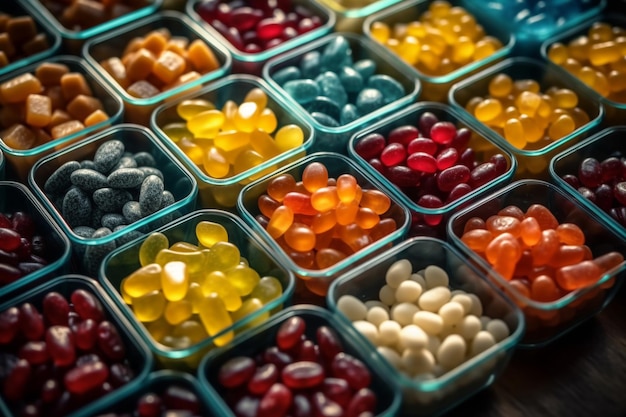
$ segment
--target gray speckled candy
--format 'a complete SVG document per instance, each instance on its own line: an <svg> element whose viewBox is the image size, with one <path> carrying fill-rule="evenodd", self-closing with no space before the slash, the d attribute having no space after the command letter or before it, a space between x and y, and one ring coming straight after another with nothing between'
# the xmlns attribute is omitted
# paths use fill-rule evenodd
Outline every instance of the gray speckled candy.
<svg viewBox="0 0 626 417"><path fill-rule="evenodd" d="M116 239L116 243L119 247L120 246L128 242L140 237L144 236L144 233L141 232L137 230L131 230L123 233L120 237ZM125 229L128 225L121 225L112 230L115 232Z"/></svg>
<svg viewBox="0 0 626 417"><path fill-rule="evenodd" d="M109 173L111 169L117 165L124 154L125 148L123 142L116 140L110 140L103 143L96 151L93 160L97 170L103 173Z"/></svg>
<svg viewBox="0 0 626 417"><path fill-rule="evenodd" d="M93 277L97 277L101 263L105 256L117 247L115 240L108 242L103 242L96 245L87 245L83 259L83 265L86 273ZM96 229L92 236L93 239L100 239L112 234L111 230L105 227Z"/></svg>
<svg viewBox="0 0 626 417"><path fill-rule="evenodd" d="M96 167L95 163L91 160L82 160L84 161L80 161L80 167L86 169L98 170L96 168Z"/></svg>
<svg viewBox="0 0 626 417"><path fill-rule="evenodd" d="M115 188L134 188L139 186L142 184L145 175L143 171L137 168L119 168L110 173L107 179L109 186Z"/></svg>
<svg viewBox="0 0 626 417"><path fill-rule="evenodd" d="M126 155L121 158L116 166L112 169L113 171L118 169L125 168L137 168L138 165L136 161L132 155Z"/></svg>
<svg viewBox="0 0 626 417"><path fill-rule="evenodd" d="M47 179L44 184L44 192L48 194L56 194L56 195L64 193L72 184L70 179L71 173L81 168L80 167L80 163L76 161L70 161L63 164L52 173Z"/></svg>
<svg viewBox="0 0 626 417"><path fill-rule="evenodd" d="M145 166L141 166L137 169L139 169L144 173L144 177L148 177L150 175L155 175L159 177L163 182L164 180L164 176L161 170L157 168Z"/></svg>
<svg viewBox="0 0 626 417"><path fill-rule="evenodd" d="M106 227L113 230L120 226L126 226L126 218L122 214L116 213L107 213L102 216L101 221L102 227Z"/></svg>
<svg viewBox="0 0 626 417"><path fill-rule="evenodd" d="M161 208L161 204L163 196L164 186L164 182L157 176L151 175L146 177L141 185L139 197L140 210L143 217L144 217L157 211Z"/></svg>
<svg viewBox="0 0 626 417"><path fill-rule="evenodd" d="M122 214L126 219L128 224L134 223L136 221L141 220L142 216L140 205L138 201L128 201L122 208Z"/></svg>
<svg viewBox="0 0 626 417"><path fill-rule="evenodd" d="M92 236L96 229L89 226L78 226L73 229L73 232L77 235L81 237L89 239ZM84 256L86 246L81 244L76 244L72 246L76 251L79 256Z"/></svg>
<svg viewBox="0 0 626 417"><path fill-rule="evenodd" d="M90 225L95 229L96 229L102 226L102 218L105 213L105 212L98 207L94 205L92 207L92 212Z"/></svg>
<svg viewBox="0 0 626 417"><path fill-rule="evenodd" d="M62 206L62 215L69 226L73 228L78 226L89 225L91 221L92 202L88 194L76 187L71 187L65 195Z"/></svg>
<svg viewBox="0 0 626 417"><path fill-rule="evenodd" d="M159 208L164 208L175 203L175 198L171 192L167 190L164 190L162 196L161 207Z"/></svg>
<svg viewBox="0 0 626 417"><path fill-rule="evenodd" d="M126 190L117 189L106 187L95 191L92 196L94 203L102 210L107 213L120 212L122 208L125 204L133 199L132 194Z"/></svg>
<svg viewBox="0 0 626 417"><path fill-rule="evenodd" d="M152 167L156 167L156 162L153 155L148 152L144 151L141 151L134 154L133 157L137 164L137 166Z"/></svg>
<svg viewBox="0 0 626 417"><path fill-rule="evenodd" d="M104 187L108 186L107 177L100 172L90 169L80 168L71 173L70 178L72 184L78 187L87 192L93 192L98 189Z"/></svg>

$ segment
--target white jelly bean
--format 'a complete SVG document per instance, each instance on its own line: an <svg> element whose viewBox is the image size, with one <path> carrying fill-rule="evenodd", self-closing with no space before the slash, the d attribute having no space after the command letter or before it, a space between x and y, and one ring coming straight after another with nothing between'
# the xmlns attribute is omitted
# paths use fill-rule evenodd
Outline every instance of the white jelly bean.
<svg viewBox="0 0 626 417"><path fill-rule="evenodd" d="M432 370L435 364L435 359L432 353L426 349L415 350L407 349L402 354L401 358L403 369L409 376L414 377L418 375L431 373Z"/></svg>
<svg viewBox="0 0 626 417"><path fill-rule="evenodd" d="M387 285L391 286L393 288L397 288L400 284L402 282L406 280L411 276L412 270L412 265L410 261L406 259L402 259L393 263L388 269L385 277Z"/></svg>
<svg viewBox="0 0 626 417"><path fill-rule="evenodd" d="M480 316L479 318L481 322L481 328L482 330L486 330L487 325L491 320L491 318L487 316Z"/></svg>
<svg viewBox="0 0 626 417"><path fill-rule="evenodd" d="M459 334L465 338L466 340L470 340L475 337L478 332L482 330L482 325L479 318L473 315L469 315L464 317L459 327Z"/></svg>
<svg viewBox="0 0 626 417"><path fill-rule="evenodd" d="M404 302L396 304L392 307L390 313L390 317L401 325L401 326L405 326L413 323L413 317L420 309L413 303Z"/></svg>
<svg viewBox="0 0 626 417"><path fill-rule="evenodd" d="M473 301L472 299L468 294L464 293L459 293L454 291L452 292L451 293L451 300L452 302L456 302L462 305L464 310L464 315L465 315L469 314L471 310L473 305Z"/></svg>
<svg viewBox="0 0 626 417"><path fill-rule="evenodd" d="M354 296L350 295L343 295L338 299L337 303L337 307L340 312L342 312L350 321L365 320L367 312L367 308L363 302Z"/></svg>
<svg viewBox="0 0 626 417"><path fill-rule="evenodd" d="M434 335L429 335L429 336L426 348L427 349L434 355L436 355L440 345L441 345L441 340L438 336Z"/></svg>
<svg viewBox="0 0 626 417"><path fill-rule="evenodd" d="M456 302L450 301L439 308L438 313L443 320L444 324L449 325L453 325L457 324L461 322L464 316L464 309L461 304Z"/></svg>
<svg viewBox="0 0 626 417"><path fill-rule="evenodd" d="M400 345L407 349L418 350L422 349L427 346L428 339L428 335L420 328L414 324L410 324L402 328L400 332Z"/></svg>
<svg viewBox="0 0 626 417"><path fill-rule="evenodd" d="M379 344L387 346L395 346L399 342L400 338L400 333L402 326L395 321L391 320L383 321L378 327L379 337Z"/></svg>
<svg viewBox="0 0 626 417"><path fill-rule="evenodd" d="M415 281L409 279L402 282L397 288L395 294L395 298L397 302L408 302L412 303L416 302L422 293L423 290L420 284Z"/></svg>
<svg viewBox="0 0 626 417"><path fill-rule="evenodd" d="M378 340L379 338L378 331L378 327L368 321L362 320L358 320L353 322L353 324L357 331L367 338L373 345L378 345Z"/></svg>
<svg viewBox="0 0 626 417"><path fill-rule="evenodd" d="M478 317L481 317L483 313L483 309L481 300L480 299L477 295L472 293L468 293L467 295L472 299L472 306L468 314L470 314L474 315Z"/></svg>
<svg viewBox="0 0 626 417"><path fill-rule="evenodd" d="M437 312L441 307L450 300L450 292L449 288L445 287L435 287L424 292L421 296L418 301L418 305L420 309L433 312Z"/></svg>
<svg viewBox="0 0 626 417"><path fill-rule="evenodd" d="M374 306L367 311L366 320L375 325L378 326L384 321L389 319L389 314L388 310L382 307L378 306Z"/></svg>
<svg viewBox="0 0 626 417"><path fill-rule="evenodd" d="M383 303L379 300L369 300L364 303L368 310L372 309L374 307L380 307L384 309L388 312L389 310L389 306Z"/></svg>
<svg viewBox="0 0 626 417"><path fill-rule="evenodd" d="M470 348L470 356L475 356L494 346L496 342L492 334L487 331L482 330L476 334L476 335L472 340Z"/></svg>
<svg viewBox="0 0 626 417"><path fill-rule="evenodd" d="M496 342L500 342L506 338L511 334L507 325L503 320L499 319L492 319L486 324L485 330L492 334Z"/></svg>
<svg viewBox="0 0 626 417"><path fill-rule="evenodd" d="M392 287L388 285L385 285L380 289L379 294L379 300L383 303L389 306L393 305L395 302L395 288Z"/></svg>
<svg viewBox="0 0 626 417"><path fill-rule="evenodd" d="M436 335L440 333L443 327L444 322L440 315L429 311L422 310L415 313L413 317L413 323L423 329L427 333L431 335Z"/></svg>
<svg viewBox="0 0 626 417"><path fill-rule="evenodd" d="M443 369L449 370L459 365L464 361L467 349L467 345L465 339L461 336L457 334L451 334L445 338L438 349L436 357L439 365L441 365Z"/></svg>
<svg viewBox="0 0 626 417"><path fill-rule="evenodd" d="M426 288L430 289L442 286L447 288L449 284L449 280L448 273L444 269L436 265L431 265L426 267L424 271L424 276L426 284Z"/></svg>
<svg viewBox="0 0 626 417"><path fill-rule="evenodd" d="M410 280L417 282L423 288L421 289L425 289L426 287L426 283L424 278L421 274L417 273L413 273L410 277Z"/></svg>
<svg viewBox="0 0 626 417"><path fill-rule="evenodd" d="M400 356L395 349L385 346L380 346L376 348L378 352L384 358L396 369L401 369L402 365L401 357Z"/></svg>

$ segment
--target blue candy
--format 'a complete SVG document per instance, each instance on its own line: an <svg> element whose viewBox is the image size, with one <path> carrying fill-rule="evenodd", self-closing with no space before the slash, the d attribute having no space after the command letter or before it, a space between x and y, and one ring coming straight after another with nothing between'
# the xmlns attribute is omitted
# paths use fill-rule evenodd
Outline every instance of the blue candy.
<svg viewBox="0 0 626 417"><path fill-rule="evenodd" d="M374 111L378 109L384 105L385 99L381 91L377 89L373 88L364 88L358 95L356 101L356 106L360 114L366 114Z"/></svg>
<svg viewBox="0 0 626 417"><path fill-rule="evenodd" d="M298 67L294 66L288 66L276 71L271 77L280 85L284 85L286 82L299 79L303 77L302 73Z"/></svg>
<svg viewBox="0 0 626 417"><path fill-rule="evenodd" d="M319 95L321 91L319 86L314 80L308 79L299 79L295 80L288 81L284 84L282 86L289 95L300 104L306 104L312 101L315 97Z"/></svg>
<svg viewBox="0 0 626 417"><path fill-rule="evenodd" d="M385 105L396 100L400 98L404 95L404 89L401 83L389 76L384 74L377 74L370 77L367 82L367 87L375 89L379 91L383 96L383 101Z"/></svg>
<svg viewBox="0 0 626 417"><path fill-rule="evenodd" d="M316 113L314 112L324 113L329 116L336 120L340 120L340 114L341 110L338 104L334 101L328 97L324 96L318 96L305 107L309 113Z"/></svg>

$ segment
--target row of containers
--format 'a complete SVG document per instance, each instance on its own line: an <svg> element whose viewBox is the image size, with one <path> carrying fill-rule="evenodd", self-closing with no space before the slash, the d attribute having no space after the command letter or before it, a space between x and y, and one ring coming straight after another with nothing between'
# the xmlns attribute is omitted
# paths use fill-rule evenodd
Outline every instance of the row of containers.
<svg viewBox="0 0 626 417"><path fill-rule="evenodd" d="M304 410L340 407L351 415L439 415L495 382L516 349L544 347L602 310L619 290L624 263L626 185L619 117L624 105L604 97L552 62L550 44L578 38L597 22L620 22L602 14L603 2L580 2L577 18L561 20L517 10L516 31L504 34L491 12L512 13L505 2L493 1L484 11L472 11L485 29L500 41L501 49L486 58L443 76L426 76L373 39L381 20L390 25L415 20L436 1L378 2L356 9L303 2L321 16L322 26L267 53L240 54L220 33L201 23L197 2L165 6L157 1L113 23L76 32L58 27L55 14L33 1L7 4L10 14L32 14L49 37L51 49L0 71L3 128L0 190L1 252L0 322L3 360L8 364L0 406L3 414L92 416L133 411L150 391L171 409L187 408L191 415L247 415L262 406L268 415L286 415L285 403ZM103 64L138 38L158 44L164 26L172 37L205 42L194 53L216 64L208 73L143 100L129 94ZM525 91L549 93L573 107L533 119L578 115L575 128L563 137L544 137L520 148L510 144L503 129L487 127L493 117L475 112L478 100L507 86L507 78L530 85ZM68 73L82 74L70 87L100 101L81 98L64 113L87 113L82 107L96 106L96 117L68 135L53 139L51 131L10 129L32 85L64 91L59 78ZM342 98L331 87L325 99L310 99L309 82L287 84L295 69L315 80L320 71L349 67L342 75L357 85ZM342 118L341 100L350 101L356 117L336 126L315 112ZM366 76L382 94L358 98ZM225 152L201 152L219 141ZM535 96L527 94L521 105L532 105Z"/></svg>

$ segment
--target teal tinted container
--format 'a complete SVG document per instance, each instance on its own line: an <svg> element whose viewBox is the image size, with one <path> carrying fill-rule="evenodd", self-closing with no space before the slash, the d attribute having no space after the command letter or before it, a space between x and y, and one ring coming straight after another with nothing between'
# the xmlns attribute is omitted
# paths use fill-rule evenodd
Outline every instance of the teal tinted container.
<svg viewBox="0 0 626 417"><path fill-rule="evenodd" d="M515 36L507 25L503 25L498 21L474 16L476 23L483 27L485 34L500 41L501 47L485 58L469 63L442 75L436 75L432 72L428 73L419 69L411 64L407 64L411 70L410 74L416 77L420 80L422 87L420 99L429 101L446 102L448 93L452 85L483 69L500 61L510 56L516 41ZM371 41L376 41L373 30L375 23L383 22L393 30L394 26L408 24L419 20L435 1L429 0L410 0L401 2L391 7L383 9L367 18L363 24L363 32ZM454 7L463 6L461 1L448 1L450 5ZM385 46L386 50L400 59L400 56Z"/></svg>
<svg viewBox="0 0 626 417"><path fill-rule="evenodd" d="M17 212L25 212L31 217L35 225L35 234L43 237L46 250L44 257L48 263L42 268L25 275L13 282L0 284L0 297L18 288L24 290L59 274L69 272L69 264L71 252L70 241L52 217L35 197L31 191L24 185L13 181L0 181L0 213L11 215Z"/></svg>
<svg viewBox="0 0 626 417"><path fill-rule="evenodd" d="M278 330L282 324L295 317L303 319L306 326L304 336L316 344L316 330L322 326L328 326L338 337L344 352L355 357L365 364L371 374L371 381L370 388L375 394L377 399L376 408L374 415L378 417L387 416L397 416L401 396L396 382L391 375L387 373L380 360L364 342L354 329L348 326L335 315L324 309L317 306L301 304L290 307L282 311L260 326L242 334L233 343L230 347L217 349L211 352L204 357L197 371L201 383L208 391L221 405L223 417L233 417L238 414L226 403L226 398L231 398L233 390L222 387L218 379L218 373L221 366L229 360L238 356L248 356L253 358L267 349L276 345L276 337Z"/></svg>
<svg viewBox="0 0 626 417"><path fill-rule="evenodd" d="M197 193L197 184L189 172L148 129L141 126L129 124L118 124L39 160L32 169L29 176L29 185L46 209L60 225L71 241L78 267L92 276L96 276L100 262L109 251L127 241L147 233L179 216L195 209ZM97 149L104 143L111 140L118 140L122 142L126 151L131 153L144 152L151 154L164 177L164 189L171 192L175 201L171 204L134 222L100 237L83 236L75 231L67 222L57 201L47 194L44 188L45 181L61 166L70 161L92 160Z"/></svg>
<svg viewBox="0 0 626 417"><path fill-rule="evenodd" d="M84 396L82 405L74 401L66 411L61 408L60 413L68 417L92 417L98 408L108 404L114 404L124 397L128 391L134 391L143 385L153 365L153 359L149 349L102 288L95 280L82 275L70 274L66 275L60 275L27 291L17 290L4 295L0 299L0 311L3 312L12 307L18 307L24 303L31 303L38 311L42 312L42 300L48 292L58 292L69 301L73 291L82 290L93 294L103 307L105 315L105 319L112 323L117 330L125 347L126 356L123 362L130 367L132 374L127 376L128 381L104 394L94 393L94 397ZM5 417L16 417L21 415L19 411L11 408L3 394L0 398L0 410ZM49 412L53 412L55 406L62 407L62 399L59 404L47 404Z"/></svg>
<svg viewBox="0 0 626 417"><path fill-rule="evenodd" d="M314 150L347 154L347 144L350 137L356 131L365 127L379 119L415 101L420 93L420 83L415 77L411 76L410 69L407 65L380 45L361 35L349 33L334 33L329 35L270 60L263 68L263 78L268 81L272 88L284 96L290 107L305 117L307 121L313 125L315 132L315 139ZM393 78L402 88L403 92L394 100L361 114L357 118L342 124L340 120L333 122L323 122L315 117L309 112L310 104L300 104L284 87L286 81L276 76L283 77L279 72L291 67L299 68L311 61L312 54L322 54L326 49L334 50L341 37L345 39L351 52L349 57L341 58L353 62L368 60L374 62L374 75L383 75ZM355 92L347 96L349 103L355 103ZM310 79L306 73L301 71L300 79ZM322 64L316 67L321 71L326 70ZM313 79L318 75L314 72Z"/></svg>
<svg viewBox="0 0 626 417"><path fill-rule="evenodd" d="M197 398L194 402L192 397L184 396L188 401L187 405L190 409L197 405L197 415L208 417L215 417L220 416L217 401L206 393L202 388L197 378L190 374L171 370L158 370L150 373L142 384L126 391L123 397L117 398L115 402L107 402L102 404L92 415L96 417L112 416L111 412L115 415L130 415L137 410L138 404L142 397L149 394L155 394L163 401L162 406L172 412L180 408L175 402L180 395L190 393ZM169 389L172 395L168 396Z"/></svg>
<svg viewBox="0 0 626 417"><path fill-rule="evenodd" d="M461 240L464 226L471 217L478 217L485 219L510 205L518 206L524 213L532 204L541 204L551 211L559 223L569 222L578 225L585 235L585 243L591 251L593 258L615 251L626 255L626 244L617 231L604 225L597 215L596 210L591 211L559 187L544 181L533 179L515 181L506 187L487 196L454 214L448 224L449 240L467 256L470 261L483 271L491 281L505 292L523 311L526 321L526 331L520 343L520 347L531 348L542 347L561 337L602 310L613 298L621 285L626 263L622 263L603 274L592 284L584 288L567 292L555 301L541 302L532 299L518 287L513 285L500 274L493 269L486 260L471 249Z"/></svg>
<svg viewBox="0 0 626 417"><path fill-rule="evenodd" d="M363 22L368 16L392 6L401 0L315 0L333 11L336 17L335 32L348 32L361 33L363 26Z"/></svg>
<svg viewBox="0 0 626 417"><path fill-rule="evenodd" d="M226 229L228 241L237 247L242 257L246 259L250 267L256 270L261 278L268 276L276 278L282 287L282 292L276 297L266 302L263 306L240 318L234 318L231 325L210 336L206 334L201 338L183 343L185 338L175 336L184 331L184 326L170 326L163 331L162 320L144 323L140 321L130 305L125 302L122 286L123 280L129 275L141 267L139 260L139 252L142 244L148 236L143 237L118 248L107 255L101 265L99 279L109 295L150 347L158 363L165 368L189 371L197 368L202 356L217 346L231 347L232 337L246 330L262 326L265 321L291 303L294 291L294 276L281 262L280 258L261 241L255 232L238 217L226 211L207 209L200 209L187 214L155 230L167 237L170 245L180 242L186 242L196 245L198 241L196 234L196 227L199 222L207 221L220 224ZM190 321L201 322L195 313Z"/></svg>
<svg viewBox="0 0 626 417"><path fill-rule="evenodd" d="M455 107L475 119L475 116L466 110L469 102L475 97L489 97L489 83L500 74L507 74L513 81L522 80L535 80L539 85L540 92L544 94L551 88L565 88L574 92L577 96L577 107L584 111L588 117L588 122L576 126L575 130L557 140L541 139L534 143L530 143L522 149L512 144L506 140L502 131L497 132L493 129L488 128L492 133L491 137L499 146L510 151L518 161L518 168L515 179L534 178L544 180L549 178L548 168L551 158L557 153L577 143L597 130L604 117L604 107L593 94L570 77L565 76L549 64L532 58L518 57L507 59L476 74L454 85L449 93L449 101ZM483 126L487 127L485 123L479 122ZM543 136L547 137L547 129Z"/></svg>
<svg viewBox="0 0 626 417"><path fill-rule="evenodd" d="M267 83L258 77L244 74L233 74L191 93L159 106L152 115L151 127L158 137L193 174L199 186L199 205L204 208L215 208L234 211L239 193L246 184L293 161L306 154L313 145L315 139L313 127L302 115L290 108L290 104L286 99L269 87ZM239 106L243 103L247 93L260 88L268 98L266 106L276 115L277 127L271 134L273 138L281 127L294 124L300 128L304 136L301 144L272 157L253 167L238 173L233 170L220 179L210 175L205 169L184 152L179 145L179 138L167 135L168 125L185 124L185 120L177 112L177 106L187 100L202 100L211 102L218 109L222 109L227 102L232 101Z"/></svg>
<svg viewBox="0 0 626 417"><path fill-rule="evenodd" d="M128 24L138 19L156 13L161 7L164 0L148 0L136 2L123 1L99 22L92 20L93 16L89 13L98 14L98 11L83 10L81 15L80 7L75 4L70 6L62 1L54 0L25 0L30 3L42 20L47 23L54 32L59 34L68 53L79 55L82 46L87 39ZM78 24L79 28L75 26L75 22L83 22ZM99 6L105 9L104 5L100 2ZM136 3L136 7L130 6Z"/></svg>
<svg viewBox="0 0 626 417"><path fill-rule="evenodd" d="M71 72L77 72L83 75L92 91L94 97L98 98L102 103L104 112L108 115L108 119L87 127L77 132L63 137L38 144L30 149L16 149L10 146L0 138L0 149L4 152L7 163L7 172L11 178L26 183L29 171L36 161L60 148L66 146L107 127L119 121L123 112L123 106L121 100L97 72L90 68L83 58L67 55L58 55L38 61L9 73L0 76L0 84L27 73L35 74L36 69L43 63L53 63L66 65ZM0 129L5 129L11 126L0 124ZM6 106L0 105L0 111Z"/></svg>
<svg viewBox="0 0 626 417"><path fill-rule="evenodd" d="M5 179L5 171L6 161L3 153L0 149L0 181L6 180Z"/></svg>
<svg viewBox="0 0 626 417"><path fill-rule="evenodd" d="M149 123L151 114L158 105L171 100L188 92L199 89L201 85L222 77L230 71L232 61L230 52L198 24L183 14L175 11L162 11L132 22L88 40L85 44L82 52L88 63L100 73L123 100L125 108L124 117L125 122L142 124L146 127ZM218 67L182 84L162 91L156 95L145 98L138 98L128 93L125 87L118 82L113 75L109 74L103 65L104 61L112 57L122 58L124 52L131 42L137 38L143 38L152 32L160 30L167 30L172 38L186 39L190 45L195 40L203 41L210 49L217 61Z"/></svg>
<svg viewBox="0 0 626 417"><path fill-rule="evenodd" d="M300 294L304 297L311 294L325 296L332 281L345 271L375 254L401 241L406 237L410 223L410 212L399 200L395 195L391 194L379 180L377 176L372 175L347 157L336 153L326 152L317 152L309 155L247 185L240 194L237 205L238 212L242 217L279 257L281 264L294 273L304 287ZM301 181L303 170L311 163L321 163L326 167L329 179L336 179L343 174L352 175L363 190L377 190L387 195L391 202L389 209L384 213L380 215L380 219L392 219L395 225L395 230L383 236L336 263L332 265L321 269L314 266L302 266L292 259L282 245L270 235L258 219L262 216L257 202L260 196L266 193L269 183L273 178L285 174L291 174L297 182Z"/></svg>
<svg viewBox="0 0 626 417"><path fill-rule="evenodd" d="M619 68L620 61L623 57L623 53L614 50L614 46L620 35L626 28L626 16L618 14L602 14L592 19L584 21L566 31L560 31L542 43L540 50L542 58L552 67L556 68L563 77L572 77L581 85L581 89L589 90L595 99L601 102L604 108L606 126L622 124L626 113L626 91L623 87L623 71L610 71L614 67ZM559 44L567 46L571 43L585 38L587 42L587 49L584 56L577 59L581 67L601 72L605 77L594 86L595 80L601 78L595 76L593 80L576 69L579 65L572 66L570 71L568 66L558 60L552 61L551 49L554 45ZM598 25L606 25L610 27L611 36L606 38L607 43L590 41L590 31ZM599 61L597 66L590 61L589 53L594 43L604 47L598 48L601 55L607 52L611 58L605 61ZM613 43L613 48L605 48Z"/></svg>
<svg viewBox="0 0 626 417"><path fill-rule="evenodd" d="M409 208L414 218L410 234L423 235L434 235L445 239L445 224L451 213L466 205L472 200L485 193L503 186L509 182L515 173L517 163L515 158L511 152L497 145L491 137L492 133L458 110L447 105L435 102L419 102L404 108L397 112L354 134L350 140L348 150L350 157L371 174L379 177L385 188L393 192L402 203ZM505 171L500 175L453 201L447 201L442 194L443 203L441 207L433 208L419 203L421 186L417 185L409 187L401 187L393 183L388 176L380 172L356 150L363 141L371 134L379 134L386 138L395 129L402 126L410 126L419 127L419 117L427 112L435 115L439 121L454 123L458 129L465 128L472 132L467 147L474 150L474 160L479 164L490 162L491 157L497 154L503 155L506 166ZM424 187L428 186L425 181Z"/></svg>
<svg viewBox="0 0 626 417"><path fill-rule="evenodd" d="M583 206L587 207L591 211L611 229L619 235L622 240L626 240L626 226L621 217L620 205L611 194L610 204L601 206L601 201L593 201L586 197L565 178L565 176L572 175L578 178L581 164L586 158L594 158L600 162L610 157L617 157L622 159L625 151L626 126L612 126L604 129L576 145L558 154L550 162L550 174L553 182L579 202ZM623 180L623 175L601 182L605 184L617 183ZM613 192L613 186L609 189Z"/></svg>
<svg viewBox="0 0 626 417"><path fill-rule="evenodd" d="M48 57L57 53L61 45L61 36L52 30L45 20L41 19L35 11L33 6L27 1L25 2L4 2L0 7L0 13L8 15L12 17L19 17L30 16L34 21L36 26L37 34L34 39L32 39L19 46L27 50L32 50L32 52L24 53L23 56L16 59L10 59L7 65L0 67L0 76L4 74L28 65L33 62L43 58ZM40 44L43 48L37 47L33 49L33 42L38 45L40 40L46 40Z"/></svg>
<svg viewBox="0 0 626 417"><path fill-rule="evenodd" d="M435 238L418 237L406 240L346 272L331 285L327 298L328 306L333 313L359 333L359 343L363 344L378 357L387 369L385 373L399 384L402 395L401 415L429 416L442 414L494 383L506 367L524 333L525 323L521 310L502 292L487 280L485 275L451 244ZM445 372L441 370L424 377L412 377L399 370L377 350L376 346L355 328L351 321L338 307L338 301L344 296L353 296L362 302L379 300L379 292L386 283L386 273L390 266L399 260L409 260L415 273L433 265L443 269L449 276L449 289L455 293L461 292L474 295L482 307L482 316L501 320L508 326L509 334L489 348L474 356L467 355L461 364ZM436 357L437 350L431 353Z"/></svg>
<svg viewBox="0 0 626 417"><path fill-rule="evenodd" d="M314 29L294 37L266 50L258 52L247 52L240 49L204 18L204 14L201 9L204 3L211 3L206 0L191 0L186 3L185 11L187 15L200 24L231 52L233 59L233 72L261 76L262 67L272 58L309 43L330 33L333 29L336 19L334 13L312 0L295 0L289 2L291 11L297 8L306 9L310 15L315 16L321 20L321 25ZM224 24L225 29L234 27Z"/></svg>

